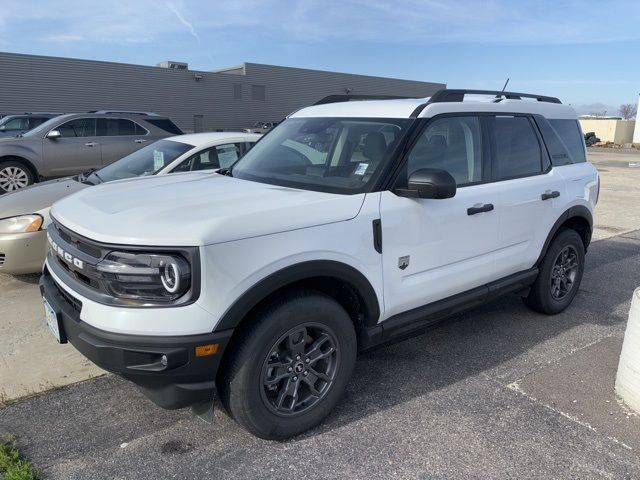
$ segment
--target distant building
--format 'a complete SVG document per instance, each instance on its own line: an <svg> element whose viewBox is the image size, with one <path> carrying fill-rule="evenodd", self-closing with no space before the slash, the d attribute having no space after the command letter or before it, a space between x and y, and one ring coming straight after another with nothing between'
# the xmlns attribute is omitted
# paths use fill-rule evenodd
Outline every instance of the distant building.
<svg viewBox="0 0 640 480"><path fill-rule="evenodd" d="M425 97L442 88L444 84L249 63L230 68L212 71L189 71L187 63L167 61L154 66L146 66L97 61L6 53L0 53L0 113L38 111L83 112L100 109L150 111L169 116L185 131L202 131L239 129L253 125L257 121L278 121L296 109L311 104L325 96L335 94L371 94Z"/></svg>

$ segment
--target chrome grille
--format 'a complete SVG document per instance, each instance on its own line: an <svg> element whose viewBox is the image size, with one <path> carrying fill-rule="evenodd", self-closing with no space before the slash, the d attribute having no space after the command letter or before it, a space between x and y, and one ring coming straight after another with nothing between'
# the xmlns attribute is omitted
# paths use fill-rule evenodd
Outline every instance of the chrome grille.
<svg viewBox="0 0 640 480"><path fill-rule="evenodd" d="M0 266L4 265L6 257L4 253L0 253Z"/></svg>

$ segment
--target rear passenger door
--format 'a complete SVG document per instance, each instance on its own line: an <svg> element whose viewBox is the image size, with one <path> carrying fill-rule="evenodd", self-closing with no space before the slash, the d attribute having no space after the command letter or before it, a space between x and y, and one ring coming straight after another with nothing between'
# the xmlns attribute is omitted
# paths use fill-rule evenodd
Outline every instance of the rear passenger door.
<svg viewBox="0 0 640 480"><path fill-rule="evenodd" d="M534 119L527 115L494 115L487 117L487 122L491 148L492 180L492 188L494 192L495 211L499 219L498 242L495 254L495 267L497 275L504 277L531 268L539 256L545 240L552 226L561 213L559 210L566 194L562 177L552 167L548 153Z"/></svg>
<svg viewBox="0 0 640 480"><path fill-rule="evenodd" d="M103 165L107 165L151 143L146 137L148 133L145 129L132 120L117 118L99 118L97 121L97 131L100 138L102 156L101 161Z"/></svg>

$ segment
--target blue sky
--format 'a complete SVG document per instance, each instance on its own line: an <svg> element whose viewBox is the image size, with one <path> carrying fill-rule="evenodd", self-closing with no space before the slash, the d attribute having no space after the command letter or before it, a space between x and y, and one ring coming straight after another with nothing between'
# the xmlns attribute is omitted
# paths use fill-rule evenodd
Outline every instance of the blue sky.
<svg viewBox="0 0 640 480"><path fill-rule="evenodd" d="M192 69L206 70L239 64L244 61L442 82L452 87L500 89L508 76L510 89L558 96L584 113L606 110L614 114L621 103L636 103L640 92L640 0L599 1L585 0L486 0L482 1L460 0L341 0L234 0L187 1L173 0L31 1L0 0L0 51L59 56L151 65L166 59L187 61Z"/></svg>

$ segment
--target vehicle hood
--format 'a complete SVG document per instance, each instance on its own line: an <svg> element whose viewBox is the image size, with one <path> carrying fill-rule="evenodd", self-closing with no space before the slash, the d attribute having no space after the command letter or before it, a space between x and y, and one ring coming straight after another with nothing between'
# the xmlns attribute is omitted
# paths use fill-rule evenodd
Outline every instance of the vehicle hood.
<svg viewBox="0 0 640 480"><path fill-rule="evenodd" d="M49 223L48 213L49 209L53 203L73 193L86 188L90 185L83 184L70 178L61 178L40 183L9 193L0 196L0 218L37 213L42 214L45 218L45 225Z"/></svg>
<svg viewBox="0 0 640 480"><path fill-rule="evenodd" d="M55 204L51 214L69 229L96 241L108 243L153 246L199 246L282 232L352 219L358 214L366 195L340 195L288 188L237 179L216 174L189 173L168 175L113 182L82 191Z"/></svg>

